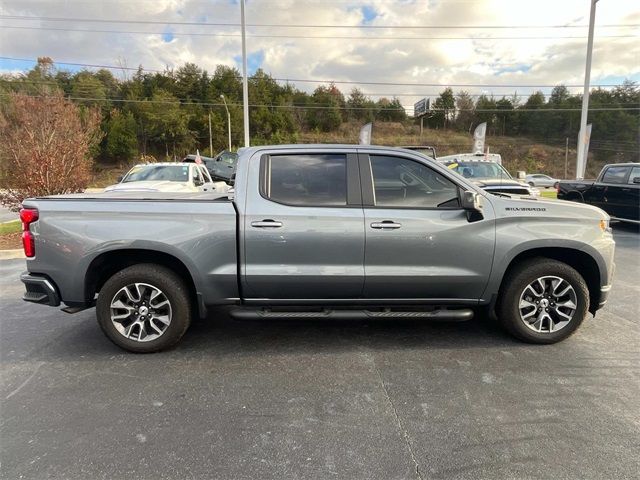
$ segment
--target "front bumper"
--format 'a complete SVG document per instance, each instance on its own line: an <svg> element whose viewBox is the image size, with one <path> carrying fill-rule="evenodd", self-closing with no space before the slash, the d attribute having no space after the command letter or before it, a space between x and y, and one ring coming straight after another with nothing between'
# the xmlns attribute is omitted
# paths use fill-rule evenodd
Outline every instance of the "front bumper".
<svg viewBox="0 0 640 480"><path fill-rule="evenodd" d="M25 301L52 306L59 306L61 302L57 287L53 281L43 275L28 273L30 272L26 272L21 275L21 280L25 285L26 290L23 296L23 300Z"/></svg>

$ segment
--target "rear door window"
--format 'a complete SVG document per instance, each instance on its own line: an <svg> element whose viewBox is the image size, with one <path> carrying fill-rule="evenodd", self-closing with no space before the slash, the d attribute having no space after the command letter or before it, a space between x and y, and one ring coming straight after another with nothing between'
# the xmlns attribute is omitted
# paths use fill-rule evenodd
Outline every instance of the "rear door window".
<svg viewBox="0 0 640 480"><path fill-rule="evenodd" d="M629 171L630 167L622 166L612 166L607 169L604 174L602 179L602 183L621 184L625 183L626 177Z"/></svg>
<svg viewBox="0 0 640 480"><path fill-rule="evenodd" d="M275 202L296 206L347 206L347 154L288 154L286 155L272 155L267 157L264 163L263 180L261 184L261 195Z"/></svg>

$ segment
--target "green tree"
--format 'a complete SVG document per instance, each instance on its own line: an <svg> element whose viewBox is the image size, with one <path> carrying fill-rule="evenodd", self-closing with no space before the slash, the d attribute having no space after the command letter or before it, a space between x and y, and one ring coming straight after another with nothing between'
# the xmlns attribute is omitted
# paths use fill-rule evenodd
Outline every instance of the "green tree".
<svg viewBox="0 0 640 480"><path fill-rule="evenodd" d="M307 117L310 128L327 132L337 129L341 124L343 120L341 107L344 107L345 103L342 93L333 84L328 87L322 86L317 87L312 95L312 102L307 111Z"/></svg>
<svg viewBox="0 0 640 480"><path fill-rule="evenodd" d="M545 97L543 93L539 91L529 96L527 100L521 109L522 129L522 133L529 134L535 136L544 136L547 130L546 125L547 118L548 113L537 111L545 109Z"/></svg>
<svg viewBox="0 0 640 480"><path fill-rule="evenodd" d="M104 151L107 158L114 160L129 160L135 156L137 152L136 122L133 115L130 111L126 111L112 110L107 124Z"/></svg>
<svg viewBox="0 0 640 480"><path fill-rule="evenodd" d="M461 91L457 93L455 100L456 112L455 124L457 129L463 131L470 132L472 126L475 122L475 106L471 95L465 91Z"/></svg>
<svg viewBox="0 0 640 480"><path fill-rule="evenodd" d="M109 108L109 104L107 98L107 90L100 80L90 72L86 71L82 71L75 75L71 81L71 93L72 97L84 105L93 106L98 106L104 110Z"/></svg>
<svg viewBox="0 0 640 480"><path fill-rule="evenodd" d="M189 118L186 112L182 110L179 101L173 94L159 88L153 94L150 100L141 103L140 113L144 128L147 133L147 138L158 147L164 147L164 152L167 158L176 158L184 152L192 149L196 143L193 133L189 131L188 126Z"/></svg>
<svg viewBox="0 0 640 480"><path fill-rule="evenodd" d="M481 95L476 101L475 112L476 125L481 123L486 122L488 131L493 129L496 121L496 112L497 107L495 99L493 97L489 97L485 95Z"/></svg>
<svg viewBox="0 0 640 480"><path fill-rule="evenodd" d="M347 109L347 118L351 120L356 120L364 123L373 121L374 117L376 104L359 89L354 87L350 93L346 101Z"/></svg>
<svg viewBox="0 0 640 480"><path fill-rule="evenodd" d="M380 121L387 121L400 122L406 120L407 116L406 112L399 99L394 97L392 100L382 97L376 103L377 110L376 115L376 119Z"/></svg>
<svg viewBox="0 0 640 480"><path fill-rule="evenodd" d="M496 109L497 110L495 117L496 123L495 128L495 132L505 136L507 125L514 121L514 106L512 102L509 98L504 97L496 102Z"/></svg>
<svg viewBox="0 0 640 480"><path fill-rule="evenodd" d="M434 114L429 119L430 126L435 127L442 126L444 129L454 119L455 113L455 100L452 88L446 88L435 101L432 107Z"/></svg>

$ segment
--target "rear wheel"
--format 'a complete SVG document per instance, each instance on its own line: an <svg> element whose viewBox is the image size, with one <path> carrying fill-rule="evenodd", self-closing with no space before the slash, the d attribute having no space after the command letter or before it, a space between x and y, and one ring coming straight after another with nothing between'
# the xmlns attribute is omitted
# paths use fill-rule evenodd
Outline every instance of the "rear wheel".
<svg viewBox="0 0 640 480"><path fill-rule="evenodd" d="M126 268L112 276L104 285L99 293L96 308L98 322L104 332L113 343L126 350L139 353L155 352L171 347L179 341L189 326L191 317L191 307L189 293L183 281L172 271L162 266L151 264L141 264Z"/></svg>
<svg viewBox="0 0 640 480"><path fill-rule="evenodd" d="M535 258L522 263L513 269L504 279L498 303L498 317L504 327L517 338L531 343L548 344L560 341L574 333L586 316L589 303L589 291L583 277L574 269L568 265L555 260L544 258Z"/></svg>

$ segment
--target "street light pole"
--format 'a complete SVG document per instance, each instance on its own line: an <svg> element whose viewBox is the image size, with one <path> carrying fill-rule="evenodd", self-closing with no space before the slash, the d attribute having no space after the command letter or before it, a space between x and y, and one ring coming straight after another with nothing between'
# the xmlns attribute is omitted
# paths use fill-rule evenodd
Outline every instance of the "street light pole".
<svg viewBox="0 0 640 480"><path fill-rule="evenodd" d="M241 0L241 28L242 46L243 68L243 109L244 131L244 141L245 147L250 147L249 124L248 92L247 66L245 20L245 0Z"/></svg>
<svg viewBox="0 0 640 480"><path fill-rule="evenodd" d="M582 107L580 128L578 138L576 168L576 179L583 179L586 165L586 156L588 152L585 152L587 141L586 137L587 131L587 122L590 88L590 80L594 32L594 28L596 9L596 4L598 0L591 0L590 18L589 25L588 40L585 73L584 88L582 100Z"/></svg>
<svg viewBox="0 0 640 480"><path fill-rule="evenodd" d="M230 113L227 105L226 100L223 94L221 94L220 97L223 101L226 111L227 115L228 133L228 148L230 152L231 150L231 122Z"/></svg>
<svg viewBox="0 0 640 480"><path fill-rule="evenodd" d="M212 134L211 115L210 111L208 115L209 136L210 156L213 157L213 151Z"/></svg>

